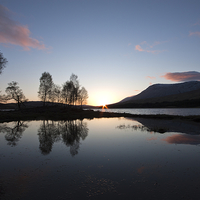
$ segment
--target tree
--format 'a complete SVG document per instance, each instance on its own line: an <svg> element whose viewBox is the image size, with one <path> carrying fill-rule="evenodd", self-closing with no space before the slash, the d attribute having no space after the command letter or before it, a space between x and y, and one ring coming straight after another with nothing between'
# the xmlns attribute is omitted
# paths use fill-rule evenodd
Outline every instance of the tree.
<svg viewBox="0 0 200 200"><path fill-rule="evenodd" d="M53 82L52 77L48 72L44 72L43 74L42 72L42 75L40 79L40 84L38 93L38 97L43 101L43 106L45 106L45 102L51 99L51 97L53 93L52 88L53 90L53 84L54 86Z"/></svg>
<svg viewBox="0 0 200 200"><path fill-rule="evenodd" d="M83 87L79 90L78 95L79 103L81 104L81 108L82 108L82 104L87 102L88 94L87 90Z"/></svg>
<svg viewBox="0 0 200 200"><path fill-rule="evenodd" d="M70 105L72 103L73 99L72 93L73 89L74 85L73 87L73 82L71 81L66 81L63 85L62 92L61 96L63 100L63 102Z"/></svg>
<svg viewBox="0 0 200 200"><path fill-rule="evenodd" d="M3 69L6 67L6 63L8 62L6 58L4 58L2 53L0 51L0 74L1 74Z"/></svg>
<svg viewBox="0 0 200 200"><path fill-rule="evenodd" d="M2 53L0 51L0 73L1 75L2 71L6 66L7 62L8 62L6 58L4 58ZM0 102L6 102L6 100L7 100L5 95L1 95L1 90L0 92Z"/></svg>
<svg viewBox="0 0 200 200"><path fill-rule="evenodd" d="M61 99L61 86L54 84L53 90L54 96L55 101L58 103L60 103Z"/></svg>
<svg viewBox="0 0 200 200"><path fill-rule="evenodd" d="M0 93L0 101L1 103L5 103L7 100L7 96L5 94L1 95ZM1 90L0 92L1 94Z"/></svg>
<svg viewBox="0 0 200 200"><path fill-rule="evenodd" d="M22 103L28 101L24 95L22 91L22 89L20 89L17 82L13 81L10 83L8 83L8 86L5 91L7 94L7 100L12 100L12 99L16 101L18 105L18 108L20 108Z"/></svg>
<svg viewBox="0 0 200 200"><path fill-rule="evenodd" d="M72 75L70 77L70 82L74 83L73 84L73 88L72 86L71 91L72 104L75 105L78 99L78 93L80 86L79 85L78 76L72 73Z"/></svg>

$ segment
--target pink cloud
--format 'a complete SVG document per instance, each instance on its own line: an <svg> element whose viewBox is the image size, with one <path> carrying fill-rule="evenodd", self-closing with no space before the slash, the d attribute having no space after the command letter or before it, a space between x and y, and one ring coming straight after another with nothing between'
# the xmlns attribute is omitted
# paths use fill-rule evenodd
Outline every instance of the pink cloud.
<svg viewBox="0 0 200 200"><path fill-rule="evenodd" d="M190 32L189 36L195 35L200 36L200 32L196 31L197 32Z"/></svg>
<svg viewBox="0 0 200 200"><path fill-rule="evenodd" d="M142 51L146 51L142 49L140 45L136 45L135 48L135 50Z"/></svg>
<svg viewBox="0 0 200 200"><path fill-rule="evenodd" d="M200 73L195 71L190 71L186 72L182 72L168 73L164 74L166 75L160 76L168 80L175 81L175 82L184 81L189 81L200 80Z"/></svg>
<svg viewBox="0 0 200 200"><path fill-rule="evenodd" d="M145 52L156 54L160 53L164 51L167 51L165 50L148 50L150 49L157 45L167 42L168 41L161 42L157 41L153 43L155 44L151 45L150 45L145 41L144 41L140 43L140 45L136 45L135 48L135 50L142 52L142 51ZM141 45L144 45L146 46L146 48L142 48Z"/></svg>
<svg viewBox="0 0 200 200"><path fill-rule="evenodd" d="M152 76L148 76L145 78L154 79L156 78Z"/></svg>
<svg viewBox="0 0 200 200"><path fill-rule="evenodd" d="M185 135L180 134L176 135L173 135L168 137L162 140L170 144L187 144L196 145L200 144L200 136L198 135Z"/></svg>
<svg viewBox="0 0 200 200"><path fill-rule="evenodd" d="M30 31L27 26L24 26L20 24L21 23L15 21L10 18L10 14L11 12L5 7L1 5L0 6L0 43L18 45L24 48L24 50L30 50L30 46L31 48L42 49L46 49L45 45L36 39L30 37L31 32Z"/></svg>

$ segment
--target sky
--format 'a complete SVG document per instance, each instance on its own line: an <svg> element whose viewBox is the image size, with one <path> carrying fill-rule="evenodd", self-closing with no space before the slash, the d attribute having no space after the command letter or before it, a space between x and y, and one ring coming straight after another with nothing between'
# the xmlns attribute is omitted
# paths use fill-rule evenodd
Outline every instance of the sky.
<svg viewBox="0 0 200 200"><path fill-rule="evenodd" d="M114 103L118 102L126 97L136 95L148 87L153 84L160 83L168 84L187 81L200 80L200 0L16 0L0 0L0 50L3 55L8 61L7 65L0 77L0 89L3 94L9 82L17 81L25 96L31 101L38 101L39 80L43 72L49 72L52 76L54 83L61 86L64 82L68 81L72 73L77 75L81 86L84 86L88 92L89 97L87 103L89 105L98 105Z"/></svg>

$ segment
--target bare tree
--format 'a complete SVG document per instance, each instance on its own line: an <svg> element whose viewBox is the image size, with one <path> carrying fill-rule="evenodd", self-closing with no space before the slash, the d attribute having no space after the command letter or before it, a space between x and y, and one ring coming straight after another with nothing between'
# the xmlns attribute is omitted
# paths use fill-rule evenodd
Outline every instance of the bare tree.
<svg viewBox="0 0 200 200"><path fill-rule="evenodd" d="M8 62L6 58L4 58L2 53L0 51L0 73L1 75L2 71L6 66L7 62ZM0 102L6 102L6 100L7 100L5 95L1 95L1 90L0 92Z"/></svg>
<svg viewBox="0 0 200 200"><path fill-rule="evenodd" d="M63 102L70 105L72 103L73 99L72 93L73 89L74 85L73 87L73 82L71 81L66 81L63 85L62 92L61 96L63 100Z"/></svg>
<svg viewBox="0 0 200 200"><path fill-rule="evenodd" d="M60 103L61 99L61 86L54 84L53 92L54 94L55 101L58 103Z"/></svg>
<svg viewBox="0 0 200 200"><path fill-rule="evenodd" d="M78 99L78 92L80 87L79 84L78 76L72 73L71 77L70 75L70 80L73 84L73 85L71 92L73 106L74 104L75 106Z"/></svg>
<svg viewBox="0 0 200 200"><path fill-rule="evenodd" d="M78 94L78 98L80 105L81 103L81 107L82 109L82 105L83 103L87 103L88 95L88 94L87 90L83 87L79 90Z"/></svg>
<svg viewBox="0 0 200 200"><path fill-rule="evenodd" d="M7 100L7 96L5 94L1 95L0 93L0 103L5 103ZM1 94L1 90L0 92Z"/></svg>
<svg viewBox="0 0 200 200"><path fill-rule="evenodd" d="M54 85L53 82L52 77L48 72L44 72L43 74L42 72L42 75L40 79L40 84L38 93L38 97L43 101L43 105L45 106L45 102L52 99L51 98L51 97L53 93L52 94L53 90L52 92L53 86Z"/></svg>
<svg viewBox="0 0 200 200"><path fill-rule="evenodd" d="M1 74L3 69L6 67L6 63L8 62L6 58L4 58L2 53L0 51L0 74Z"/></svg>
<svg viewBox="0 0 200 200"><path fill-rule="evenodd" d="M22 91L18 85L18 83L14 81L10 82L12 83L8 83L8 86L5 91L7 94L7 100L12 100L12 99L16 101L18 105L18 108L20 108L22 103L28 101Z"/></svg>
<svg viewBox="0 0 200 200"><path fill-rule="evenodd" d="M86 103L88 96L88 94L85 88L83 86L80 90L79 79L78 81L78 76L74 74L73 73L70 77L70 81L66 81L63 85L62 92L61 96L63 100L63 102L69 105L76 105L77 102L81 104L81 108L83 103Z"/></svg>

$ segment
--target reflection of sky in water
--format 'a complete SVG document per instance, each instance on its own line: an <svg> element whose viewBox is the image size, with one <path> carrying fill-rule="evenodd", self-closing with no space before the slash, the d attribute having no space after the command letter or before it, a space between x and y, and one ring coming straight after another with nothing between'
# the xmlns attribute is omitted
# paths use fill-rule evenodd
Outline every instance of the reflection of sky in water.
<svg viewBox="0 0 200 200"><path fill-rule="evenodd" d="M193 199L200 194L199 188L200 182L199 159L200 149L199 145L200 141L199 135L193 133L198 133L198 125L193 124L193 128L192 135L187 133L177 132L169 131L174 128L176 123L142 120L139 122L133 120L121 118L114 118L108 119L105 118L101 119L87 120L72 122L64 122L40 121L26 122L27 126L22 132L15 146L9 145L6 139L5 125L12 128L17 123L8 123L0 124L0 169L1 173L0 178L0 197L3 199L39 199L43 198L54 199L60 199L64 198L71 199L106 199L110 198L119 199L140 199L180 199L184 197L186 199ZM155 132L156 128L160 129L163 124L168 125L168 131L163 133ZM42 141L43 147L49 149L49 143L52 148L45 155L40 149ZM192 124L186 125L192 129Z"/></svg>
<svg viewBox="0 0 200 200"><path fill-rule="evenodd" d="M111 112L124 113L128 113L140 115L140 114L149 115L163 114L170 115L179 115L183 116L194 115L200 115L200 108L139 108L141 109L133 108L129 108L125 109L121 108L119 109L93 109L96 110L100 110L104 112Z"/></svg>

